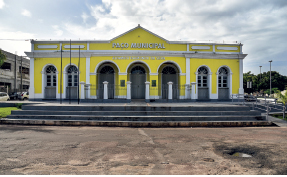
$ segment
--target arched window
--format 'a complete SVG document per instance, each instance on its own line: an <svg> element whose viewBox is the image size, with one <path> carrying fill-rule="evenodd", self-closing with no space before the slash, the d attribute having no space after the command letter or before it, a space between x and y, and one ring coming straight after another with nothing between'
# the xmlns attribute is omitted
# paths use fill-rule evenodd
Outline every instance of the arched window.
<svg viewBox="0 0 287 177"><path fill-rule="evenodd" d="M139 66L135 66L131 71L131 74L145 74L145 69L143 67Z"/></svg>
<svg viewBox="0 0 287 177"><path fill-rule="evenodd" d="M219 69L218 76L218 87L221 88L227 88L228 86L228 70L224 67L223 67Z"/></svg>
<svg viewBox="0 0 287 177"><path fill-rule="evenodd" d="M203 67L200 67L198 70L198 87L201 88L208 87L207 83L209 82L207 82L208 78L208 72L207 68Z"/></svg>
<svg viewBox="0 0 287 177"><path fill-rule="evenodd" d="M167 67L163 68L162 73L165 74L176 74L177 73L175 69L176 68L174 68L170 66L165 66Z"/></svg>
<svg viewBox="0 0 287 177"><path fill-rule="evenodd" d="M53 66L48 66L46 69L46 86L52 87L56 87L56 68Z"/></svg>
<svg viewBox="0 0 287 177"><path fill-rule="evenodd" d="M100 74L113 74L114 73L114 69L110 66L105 66L100 70Z"/></svg>
<svg viewBox="0 0 287 177"><path fill-rule="evenodd" d="M69 67L67 72L68 74L68 86L78 86L78 70L76 66L73 66Z"/></svg>

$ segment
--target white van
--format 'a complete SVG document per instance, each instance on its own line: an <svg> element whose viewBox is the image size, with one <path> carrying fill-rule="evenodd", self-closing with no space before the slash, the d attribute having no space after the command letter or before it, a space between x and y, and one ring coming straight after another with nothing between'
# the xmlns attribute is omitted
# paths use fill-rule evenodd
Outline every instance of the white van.
<svg viewBox="0 0 287 177"><path fill-rule="evenodd" d="M8 94L4 92L0 92L0 101L6 101L10 100L10 98Z"/></svg>

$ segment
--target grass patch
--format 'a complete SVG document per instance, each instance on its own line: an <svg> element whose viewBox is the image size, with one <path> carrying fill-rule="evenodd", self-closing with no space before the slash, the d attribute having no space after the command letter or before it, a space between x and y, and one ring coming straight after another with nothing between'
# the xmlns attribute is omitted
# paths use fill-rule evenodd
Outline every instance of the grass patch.
<svg viewBox="0 0 287 177"><path fill-rule="evenodd" d="M283 119L283 115L284 114L274 114L272 115L273 117L281 119L285 120L287 120L287 113L285 113L285 118Z"/></svg>
<svg viewBox="0 0 287 177"><path fill-rule="evenodd" d="M0 118L2 118L6 117L11 114L11 110L18 110L18 108L16 107L0 107Z"/></svg>

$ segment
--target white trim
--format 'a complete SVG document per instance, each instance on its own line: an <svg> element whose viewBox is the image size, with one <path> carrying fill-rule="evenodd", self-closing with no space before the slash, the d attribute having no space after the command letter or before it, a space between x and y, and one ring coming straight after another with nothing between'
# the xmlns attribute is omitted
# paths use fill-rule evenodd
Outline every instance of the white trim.
<svg viewBox="0 0 287 177"><path fill-rule="evenodd" d="M200 65L196 70L195 74L196 78L196 92L195 96L196 94L196 99L198 99L198 72L197 72L200 67L206 67L208 70L208 83L209 95L209 99L211 99L212 83L212 76L213 72L212 74L210 67L209 69L209 66L205 65Z"/></svg>
<svg viewBox="0 0 287 177"><path fill-rule="evenodd" d="M150 73L151 71L150 67L149 66L146 62L140 60L136 60L134 61L129 63L129 64L126 68L126 73L128 73L128 70L132 64L137 63L141 63L146 65L149 70L149 71L145 73Z"/></svg>
<svg viewBox="0 0 287 177"><path fill-rule="evenodd" d="M70 63L69 63L64 67L63 72L63 89L62 87L63 91L62 98L65 99L66 97L66 93L67 81L68 77L67 79L68 75L67 70L70 65ZM79 72L79 69L77 65L73 63L71 63L71 66L75 66L78 70ZM79 73L79 77L80 79L80 74L82 73Z"/></svg>
<svg viewBox="0 0 287 177"><path fill-rule="evenodd" d="M44 49L42 48L51 49L55 49L59 47L56 45L38 45L37 48Z"/></svg>
<svg viewBox="0 0 287 177"><path fill-rule="evenodd" d="M186 84L190 84L190 58L186 58Z"/></svg>
<svg viewBox="0 0 287 177"><path fill-rule="evenodd" d="M186 73L179 73L180 76L186 76Z"/></svg>
<svg viewBox="0 0 287 177"><path fill-rule="evenodd" d="M45 71L48 66L54 66L56 69L56 98L59 96L58 91L58 79L59 81L58 76L58 74L59 72L57 68L54 64L49 63L47 64L43 67L41 72L42 76L42 99L44 98L45 86L46 88L45 84L46 86L46 76L45 78L46 74Z"/></svg>
<svg viewBox="0 0 287 177"><path fill-rule="evenodd" d="M118 65L116 65L118 64L111 60L105 60L100 62L99 62L95 68L94 72L95 74L90 73L92 74L90 75L96 75L97 71L101 65L107 63L108 62L113 63L117 68L119 73L120 71L120 69Z"/></svg>
<svg viewBox="0 0 287 177"><path fill-rule="evenodd" d="M90 73L90 75L97 75L97 73Z"/></svg>
<svg viewBox="0 0 287 177"><path fill-rule="evenodd" d="M217 47L217 50L238 50L238 48L236 47Z"/></svg>
<svg viewBox="0 0 287 177"><path fill-rule="evenodd" d="M189 51L189 44L187 44L187 51Z"/></svg>
<svg viewBox="0 0 287 177"><path fill-rule="evenodd" d="M89 48L90 44L89 41L88 43L87 41L87 51L88 51L90 47Z"/></svg>
<svg viewBox="0 0 287 177"><path fill-rule="evenodd" d="M193 46L191 47L194 51L194 49L203 50L209 50L211 48L208 46Z"/></svg>
<svg viewBox="0 0 287 177"><path fill-rule="evenodd" d="M240 87L239 90L239 94L244 94L243 81L243 59L239 59L239 73L240 71L239 78L239 83Z"/></svg>
<svg viewBox="0 0 287 177"><path fill-rule="evenodd" d="M213 53L215 53L215 45L213 43Z"/></svg>
<svg viewBox="0 0 287 177"><path fill-rule="evenodd" d="M158 73L150 73L150 75L158 76Z"/></svg>
<svg viewBox="0 0 287 177"><path fill-rule="evenodd" d="M64 49L65 48L71 49L69 48L74 49L78 49L80 47L81 48L85 48L85 46L83 45L71 45L71 48L70 45L64 45Z"/></svg>
<svg viewBox="0 0 287 177"><path fill-rule="evenodd" d="M86 84L89 84L90 82L90 57L86 57Z"/></svg>
<svg viewBox="0 0 287 177"><path fill-rule="evenodd" d="M35 98L35 94L34 81L34 58L30 58L30 81L29 94L29 98L31 99Z"/></svg>
<svg viewBox="0 0 287 177"><path fill-rule="evenodd" d="M159 69L163 64L168 63L172 63L176 65L178 70L179 70L179 74L183 73L182 72L181 68L180 67L176 62L169 60L167 61L165 61L160 64L157 69L157 73L159 73Z"/></svg>
<svg viewBox="0 0 287 177"><path fill-rule="evenodd" d="M118 75L127 75L127 73L118 73Z"/></svg>

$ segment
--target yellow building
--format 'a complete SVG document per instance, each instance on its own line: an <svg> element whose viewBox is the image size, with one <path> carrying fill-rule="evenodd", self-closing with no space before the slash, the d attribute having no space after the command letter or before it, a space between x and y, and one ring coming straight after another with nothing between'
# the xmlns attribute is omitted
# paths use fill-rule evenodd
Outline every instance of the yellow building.
<svg viewBox="0 0 287 177"><path fill-rule="evenodd" d="M242 44L235 43L231 44L221 43L200 43L184 41L169 41L161 37L138 25L138 26L110 40L79 40L75 41L63 40L39 40L31 40L31 52L25 52L30 59L30 99L58 99L62 98L66 99L70 98L75 99L78 97L78 83L79 85L79 97L82 99L92 99L91 101L116 99L121 100L141 99L150 100L181 100L183 99L192 101L201 100L222 100L231 99L232 95L244 94L243 85L243 60L247 55L242 53Z"/></svg>

